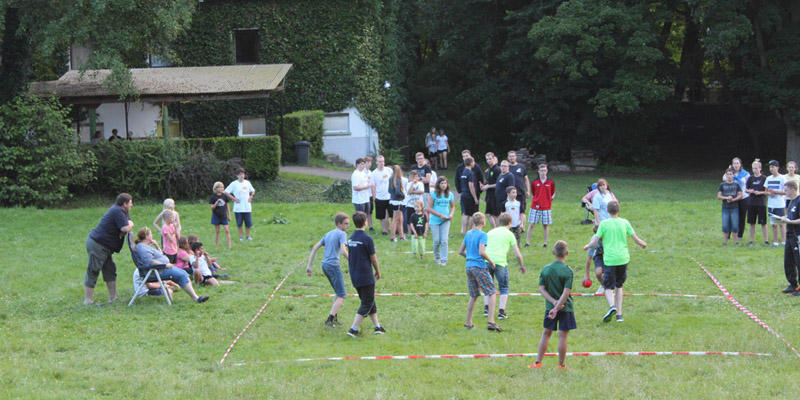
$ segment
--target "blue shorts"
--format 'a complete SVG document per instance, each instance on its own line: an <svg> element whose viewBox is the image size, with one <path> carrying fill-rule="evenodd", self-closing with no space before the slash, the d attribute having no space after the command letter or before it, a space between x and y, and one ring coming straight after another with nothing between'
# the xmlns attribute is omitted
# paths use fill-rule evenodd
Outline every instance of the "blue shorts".
<svg viewBox="0 0 800 400"><path fill-rule="evenodd" d="M235 215L236 220L237 224L237 227L241 227L243 222L248 227L252 227L252 223L251 214L250 212L236 212Z"/></svg>
<svg viewBox="0 0 800 400"><path fill-rule="evenodd" d="M339 266L332 265L328 264L322 264L322 268L323 272L328 279L337 297L344 298L346 297L346 293L343 275Z"/></svg>
<svg viewBox="0 0 800 400"><path fill-rule="evenodd" d="M211 224L215 226L218 225L228 225L229 223L228 219L227 217L223 218L219 218L215 213L212 213L211 220Z"/></svg>
<svg viewBox="0 0 800 400"><path fill-rule="evenodd" d="M509 295L509 282L508 267L499 265L496 264L496 268L493 270L490 269L490 273L492 277L497 279L497 287L500 295Z"/></svg>
<svg viewBox="0 0 800 400"><path fill-rule="evenodd" d="M357 204L354 203L353 205L354 205L355 212L359 212L360 211L366 213L367 213L369 207L369 203Z"/></svg>
<svg viewBox="0 0 800 400"><path fill-rule="evenodd" d="M547 317L548 312L545 312L545 315L543 325L544 328L553 331L557 330L566 331L572 330L578 328L574 316L574 312L569 312L559 311L557 314L555 319L551 319Z"/></svg>

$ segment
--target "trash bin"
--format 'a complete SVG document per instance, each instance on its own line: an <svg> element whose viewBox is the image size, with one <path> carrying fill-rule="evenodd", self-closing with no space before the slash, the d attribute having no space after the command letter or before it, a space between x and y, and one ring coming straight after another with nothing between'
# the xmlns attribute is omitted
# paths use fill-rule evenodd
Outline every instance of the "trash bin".
<svg viewBox="0 0 800 400"><path fill-rule="evenodd" d="M300 141L295 144L297 161L298 165L308 165L309 159L310 143L306 141Z"/></svg>

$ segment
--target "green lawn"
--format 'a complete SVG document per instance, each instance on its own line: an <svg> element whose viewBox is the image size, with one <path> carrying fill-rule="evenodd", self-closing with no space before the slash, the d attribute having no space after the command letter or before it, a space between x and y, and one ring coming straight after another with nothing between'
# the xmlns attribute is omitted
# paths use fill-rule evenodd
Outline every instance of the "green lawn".
<svg viewBox="0 0 800 400"><path fill-rule="evenodd" d="M192 304L186 294L177 292L172 308L156 297L139 300L130 308L124 302L102 307L81 306L82 284L86 266L85 238L108 206L57 210L1 208L0 253L6 257L4 278L0 283L0 398L191 397L218 398L529 398L547 393L576 397L657 398L754 398L793 398L799 390L800 359L785 344L723 298L625 297L623 324L600 322L607 305L600 297L574 297L578 328L570 334L569 352L642 351L720 351L770 353L777 357L721 356L619 356L567 358L571 371L557 371L555 357L546 357L544 370L527 369L533 358L314 361L294 362L299 358L358 356L536 353L545 303L541 297L511 297L502 334L485 331L483 317L475 317L476 330L464 330L465 296L377 297L378 315L389 334L350 339L345 333L358 305L358 298L348 298L339 316L343 327L326 330L322 325L330 306L331 298L283 298L279 296L332 293L316 259L312 278L303 273L309 250L333 226L332 217L338 211L352 212L351 204L306 203L274 203L270 194L254 204L254 242L235 242L232 250L214 247L209 207L203 201L177 202L185 233L197 233L211 254L219 256L235 284L196 290L212 298L203 305ZM789 342L800 347L798 299L778 293L784 286L782 250L763 247L722 247L716 180L612 178L609 185L622 202L622 212L649 247L633 249L626 292L722 295L690 256L694 257L719 279L736 299ZM409 242L392 243L378 234L376 245L383 275L376 288L379 293L466 292L462 258L452 254L447 268L411 259ZM581 248L591 237L591 227L577 224L584 217L578 201L593 178L586 175L553 175L557 188L550 244L561 238L569 243L568 263L581 275L587 258ZM537 245L523 250L528 274L511 269L511 292L536 292L540 268L551 261L553 256ZM302 201L302 185L324 185L329 181L282 175L279 182L262 186ZM127 248L116 256L120 297L127 302L132 294L132 263ZM131 215L137 227L150 226L161 206L135 200ZM258 319L244 333L222 366L218 363L228 347L266 301L277 284L293 272ZM461 237L454 223L450 240L450 250L457 250ZM282 214L290 224L269 224L274 214ZM105 286L99 283L95 300L107 300ZM536 226L532 243L541 242L541 227ZM594 292L595 287L574 289L580 293ZM556 352L555 336L548 351ZM355 293L346 275L348 293Z"/></svg>

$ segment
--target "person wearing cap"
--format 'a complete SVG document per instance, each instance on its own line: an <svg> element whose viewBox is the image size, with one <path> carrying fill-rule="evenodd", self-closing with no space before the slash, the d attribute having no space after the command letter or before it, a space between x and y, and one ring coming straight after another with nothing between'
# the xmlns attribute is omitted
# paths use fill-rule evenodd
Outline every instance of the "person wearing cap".
<svg viewBox="0 0 800 400"><path fill-rule="evenodd" d="M783 186L786 180L784 176L779 173L779 162L776 160L772 160L768 163L770 173L765 182L765 186L767 194L767 210L772 231L772 247L779 247L778 232L780 232L780 242L785 246L786 226L778 219L786 215L784 206L786 206ZM772 218L773 216L778 218Z"/></svg>

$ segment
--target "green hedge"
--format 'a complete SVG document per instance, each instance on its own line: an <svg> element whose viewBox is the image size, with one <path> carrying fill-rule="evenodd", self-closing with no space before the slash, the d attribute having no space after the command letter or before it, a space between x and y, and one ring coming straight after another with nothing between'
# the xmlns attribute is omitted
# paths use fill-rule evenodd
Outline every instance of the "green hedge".
<svg viewBox="0 0 800 400"><path fill-rule="evenodd" d="M291 162L296 161L296 152L292 151L298 141L306 141L310 143L310 154L317 157L323 157L324 155L322 150L323 144L322 138L324 113L320 110L315 110L311 111L298 111L283 116L284 125L283 134L281 138L281 147L288 150L283 153L282 160Z"/></svg>
<svg viewBox="0 0 800 400"><path fill-rule="evenodd" d="M211 152L220 160L228 160L234 158L239 158L243 159L249 178L272 180L278 176L281 157L281 140L277 135L249 138L235 137L226 137L195 139L185 139L181 141L188 145L199 144L203 150Z"/></svg>

